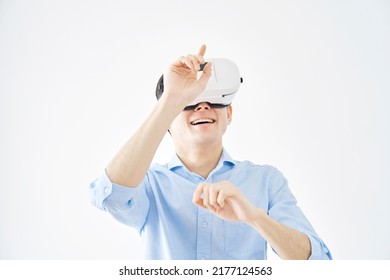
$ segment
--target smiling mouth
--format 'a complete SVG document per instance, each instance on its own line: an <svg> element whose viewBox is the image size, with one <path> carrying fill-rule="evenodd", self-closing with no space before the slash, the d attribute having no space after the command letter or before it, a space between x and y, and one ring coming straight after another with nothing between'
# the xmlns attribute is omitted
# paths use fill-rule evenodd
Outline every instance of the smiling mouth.
<svg viewBox="0 0 390 280"><path fill-rule="evenodd" d="M204 119L198 119L191 122L191 125L209 124L215 123L215 120L207 118L202 118Z"/></svg>

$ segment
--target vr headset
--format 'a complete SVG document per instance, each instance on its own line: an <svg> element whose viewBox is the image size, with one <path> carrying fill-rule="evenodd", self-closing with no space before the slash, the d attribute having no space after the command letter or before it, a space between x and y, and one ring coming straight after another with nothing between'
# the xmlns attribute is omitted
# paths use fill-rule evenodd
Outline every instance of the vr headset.
<svg viewBox="0 0 390 280"><path fill-rule="evenodd" d="M243 80L240 76L238 68L236 64L230 60L223 58L215 58L207 60L204 64L201 65L198 75L199 78L204 67L208 62L212 62L212 73L205 89L198 97L185 107L185 110L191 110L195 108L197 104L204 102L208 102L212 108L222 108L230 105L236 94ZM156 96L158 100L164 92L164 80L162 75L159 80L156 89Z"/></svg>

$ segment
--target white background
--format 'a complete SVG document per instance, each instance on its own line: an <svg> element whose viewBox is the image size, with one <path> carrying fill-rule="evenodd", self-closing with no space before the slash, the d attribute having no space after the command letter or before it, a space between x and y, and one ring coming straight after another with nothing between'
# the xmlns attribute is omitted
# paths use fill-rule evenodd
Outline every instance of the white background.
<svg viewBox="0 0 390 280"><path fill-rule="evenodd" d="M0 0L0 259L138 259L142 257L140 239L133 230L117 222L107 214L91 206L89 202L88 184L101 173L112 156L140 125L155 104L154 93L156 82L168 65L179 56L196 52L203 42L209 47L205 57L227 57L238 63L244 81L233 105L234 119L225 136L225 147L235 159L274 165L284 173L303 210L320 236L330 248L335 259L390 259L390 207L388 201L390 197L390 1L205 1L114 1L92 0L88 1ZM163 164L170 159L174 149L167 134L154 160Z"/></svg>

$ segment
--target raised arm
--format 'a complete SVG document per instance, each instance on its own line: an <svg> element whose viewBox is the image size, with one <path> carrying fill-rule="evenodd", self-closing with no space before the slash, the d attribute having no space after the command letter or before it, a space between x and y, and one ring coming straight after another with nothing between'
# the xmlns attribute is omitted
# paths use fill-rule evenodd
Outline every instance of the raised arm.
<svg viewBox="0 0 390 280"><path fill-rule="evenodd" d="M197 55L192 55L182 56L171 65L164 75L164 92L154 108L142 125L116 154L106 167L106 173L112 182L121 185L129 187L136 187L144 177L151 163L155 153L170 125L177 115L182 111L184 107L198 96L204 89L211 74L211 62L204 67L202 76L197 80L197 73L200 67L200 64L204 63L204 55L206 50L206 46L202 45Z"/></svg>

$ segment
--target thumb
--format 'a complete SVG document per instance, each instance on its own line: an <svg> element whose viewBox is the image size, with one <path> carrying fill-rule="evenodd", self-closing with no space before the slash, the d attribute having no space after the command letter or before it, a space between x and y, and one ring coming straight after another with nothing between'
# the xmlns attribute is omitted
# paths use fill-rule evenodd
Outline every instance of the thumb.
<svg viewBox="0 0 390 280"><path fill-rule="evenodd" d="M203 70L202 74L199 79L198 81L202 86L206 87L208 81L211 76L212 63L210 62L208 62L205 66Z"/></svg>

